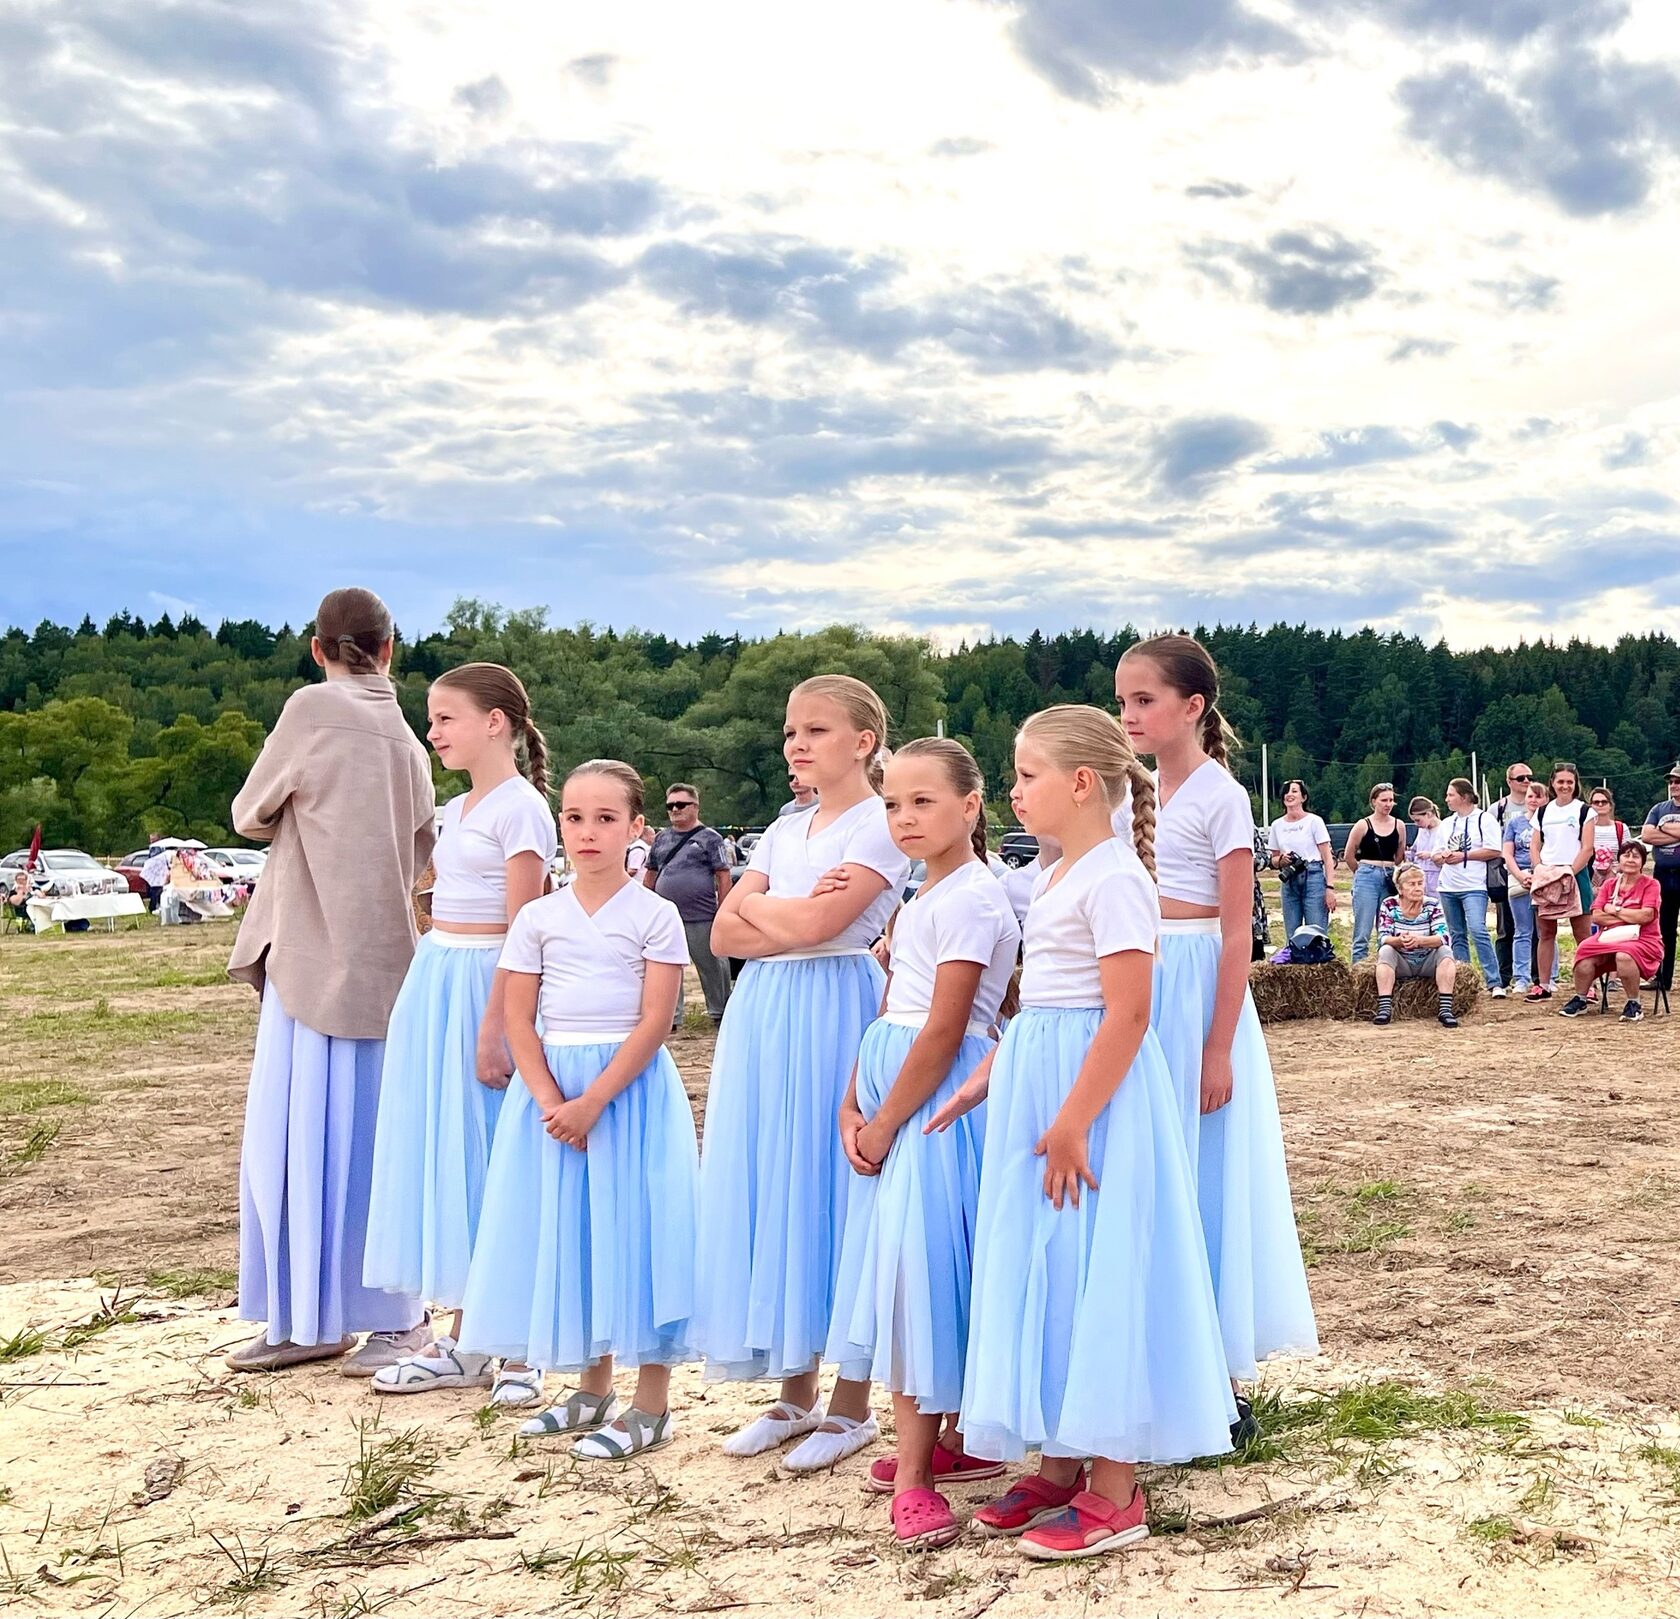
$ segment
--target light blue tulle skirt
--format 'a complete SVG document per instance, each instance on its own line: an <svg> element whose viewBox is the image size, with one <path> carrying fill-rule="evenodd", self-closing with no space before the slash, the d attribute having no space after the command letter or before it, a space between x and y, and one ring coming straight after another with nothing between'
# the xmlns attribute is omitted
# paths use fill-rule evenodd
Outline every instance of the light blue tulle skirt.
<svg viewBox="0 0 1680 1619"><path fill-rule="evenodd" d="M877 1177L854 1176L849 1196L826 1359L839 1363L844 1375L874 1380L896 1393L913 1397L924 1414L954 1412L960 1404L969 1318L971 1273L986 1109L983 1104L944 1132L926 1136L924 1126L986 1056L993 1044L988 1037L968 1035L936 1092L899 1131ZM866 1119L879 1110L920 1030L881 1020L866 1031L858 1063L858 1101Z"/></svg>
<svg viewBox="0 0 1680 1619"><path fill-rule="evenodd" d="M326 1036L289 1017L271 980L264 989L247 1101L240 1167L239 1312L245 1320L266 1322L269 1343L326 1344L355 1332L406 1329L420 1321L420 1301L367 1287L362 1282L371 1173L384 1041Z"/></svg>
<svg viewBox="0 0 1680 1619"><path fill-rule="evenodd" d="M750 960L734 988L718 1034L705 1117L700 1183L694 1340L707 1361L707 1378L739 1380L800 1375L815 1369L827 1343L841 1236L855 1176L840 1146L836 1118L865 1032L878 1010L885 975L869 954L854 954L795 960Z"/></svg>
<svg viewBox="0 0 1680 1619"><path fill-rule="evenodd" d="M1029 1009L1010 1022L991 1075L961 1418L965 1446L972 1454L1013 1461L1032 1448L1053 1455L1171 1463L1228 1451L1235 1412L1172 1083L1158 1044L1147 1030L1137 1058L1088 1134L1088 1159L1100 1188L1057 1210L1044 1192L1045 1161L1034 1150L1072 1088L1102 1018L1100 1010Z"/></svg>
<svg viewBox="0 0 1680 1619"><path fill-rule="evenodd" d="M1186 1140L1193 1150L1198 1201L1230 1375L1244 1380L1258 1376L1258 1363L1272 1355L1316 1355L1319 1345L1292 1204L1277 1099L1268 1050L1251 997L1246 994L1232 1045L1233 1093L1226 1107L1205 1116L1199 1110L1202 1048L1212 1020L1221 944L1218 935L1164 933L1156 965L1153 1022L1182 1104L1187 1103Z"/></svg>
<svg viewBox="0 0 1680 1619"><path fill-rule="evenodd" d="M422 938L393 1009L387 1035L372 1172L372 1188L363 1278L367 1285L419 1297L452 1309L460 1305L477 1228L494 1132L504 1093L476 1080L478 1032L494 981L502 941L456 943L473 936L453 935L442 945L435 930Z"/></svg>
<svg viewBox="0 0 1680 1619"><path fill-rule="evenodd" d="M694 1292L695 1206L698 1157L692 1114L671 1056L662 1047L647 1066L604 1110L581 1151L550 1138L529 1089L517 1078L509 1088L499 1120L463 1305L461 1343L465 1350L523 1360L546 1370L578 1371L611 1353L622 1365L673 1364L694 1359L689 1328ZM564 1097L574 1100L601 1074L619 1046L544 1043L548 1065Z"/></svg>

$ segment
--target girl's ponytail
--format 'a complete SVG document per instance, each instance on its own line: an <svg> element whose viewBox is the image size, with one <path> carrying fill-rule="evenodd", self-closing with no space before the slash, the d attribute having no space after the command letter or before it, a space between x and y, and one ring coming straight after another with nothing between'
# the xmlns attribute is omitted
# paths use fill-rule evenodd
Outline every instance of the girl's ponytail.
<svg viewBox="0 0 1680 1619"><path fill-rule="evenodd" d="M989 853L987 833L988 829L987 816L983 798L971 833L972 843L977 857L984 863L988 861Z"/></svg>
<svg viewBox="0 0 1680 1619"><path fill-rule="evenodd" d="M1202 717L1200 735L1200 741L1203 751L1222 768L1229 770L1231 753L1238 744L1237 735L1225 719L1216 702L1210 702Z"/></svg>
<svg viewBox="0 0 1680 1619"><path fill-rule="evenodd" d="M548 755L545 736L527 713L524 726L523 738L525 758L524 773L531 785L546 799L549 793Z"/></svg>
<svg viewBox="0 0 1680 1619"><path fill-rule="evenodd" d="M1131 829L1135 851L1152 881L1157 879L1155 855L1155 838L1157 814L1157 803L1155 785L1149 772L1134 758L1126 768L1132 808Z"/></svg>

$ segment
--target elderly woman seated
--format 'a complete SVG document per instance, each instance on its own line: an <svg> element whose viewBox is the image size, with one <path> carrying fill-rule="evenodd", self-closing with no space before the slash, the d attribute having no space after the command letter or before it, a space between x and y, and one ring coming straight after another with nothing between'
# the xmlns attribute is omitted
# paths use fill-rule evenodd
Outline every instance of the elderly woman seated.
<svg viewBox="0 0 1680 1619"><path fill-rule="evenodd" d="M1661 891L1658 882L1644 871L1649 851L1638 840L1628 840L1619 847L1615 873L1604 881L1595 898L1590 918L1597 931L1577 947L1574 969L1574 996L1560 1009L1561 1015L1573 1017L1589 1009L1588 991L1596 981L1615 973L1621 981L1627 998L1621 1016L1625 1022L1639 1021L1643 1015L1639 996L1642 977L1653 975L1661 966L1663 947L1659 922Z"/></svg>
<svg viewBox="0 0 1680 1619"><path fill-rule="evenodd" d="M1438 993L1438 1019L1445 1028L1459 1027L1452 1007L1457 965L1449 947L1445 915L1438 900L1426 896L1423 870L1414 864L1401 865L1394 875L1398 894L1383 901L1379 909L1377 927L1379 946L1376 969L1377 1007L1373 1023L1386 1026L1393 1020L1393 996L1397 981L1433 977Z"/></svg>

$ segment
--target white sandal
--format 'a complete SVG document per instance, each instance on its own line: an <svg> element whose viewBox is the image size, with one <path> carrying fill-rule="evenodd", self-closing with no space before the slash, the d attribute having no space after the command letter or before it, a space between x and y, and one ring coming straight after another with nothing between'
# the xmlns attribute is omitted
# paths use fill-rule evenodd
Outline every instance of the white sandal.
<svg viewBox="0 0 1680 1619"><path fill-rule="evenodd" d="M668 1445L674 1440L675 1430L670 1410L654 1415L631 1406L614 1423L603 1427L577 1441L572 1447L572 1454L581 1460L622 1462Z"/></svg>
<svg viewBox="0 0 1680 1619"><path fill-rule="evenodd" d="M785 1400L780 1400L767 1411L724 1440L722 1447L725 1454L736 1457L750 1457L786 1444L789 1440L811 1433L825 1420L824 1408L820 1400L806 1411ZM789 1413L778 1417L777 1412Z"/></svg>
<svg viewBox="0 0 1680 1619"><path fill-rule="evenodd" d="M555 1437L590 1433L615 1419L618 1414L616 1395L610 1390L604 1395L593 1395L574 1388L562 1391L562 1397L546 1410L522 1424L518 1432L521 1437L536 1438Z"/></svg>
<svg viewBox="0 0 1680 1619"><path fill-rule="evenodd" d="M490 1356L460 1352L453 1337L443 1336L433 1341L431 1354L409 1356L377 1371L370 1382L373 1392L383 1394L418 1394L436 1389L482 1386L492 1382Z"/></svg>
<svg viewBox="0 0 1680 1619"><path fill-rule="evenodd" d="M488 1402L492 1406L515 1409L539 1403L542 1397L544 1373L538 1368L512 1370L503 1365L496 1374Z"/></svg>

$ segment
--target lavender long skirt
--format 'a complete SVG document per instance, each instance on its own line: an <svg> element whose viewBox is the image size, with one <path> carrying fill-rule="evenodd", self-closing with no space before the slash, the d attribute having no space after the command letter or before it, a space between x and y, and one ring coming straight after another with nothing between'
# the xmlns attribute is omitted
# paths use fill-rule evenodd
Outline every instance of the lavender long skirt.
<svg viewBox="0 0 1680 1619"><path fill-rule="evenodd" d="M246 1110L240 1173L241 1196L239 1306L242 1318L266 1323L269 1343L324 1344L357 1332L408 1329L421 1319L420 1301L362 1285L372 1159L384 1041L328 1037L290 1018L271 981L264 990Z"/></svg>

